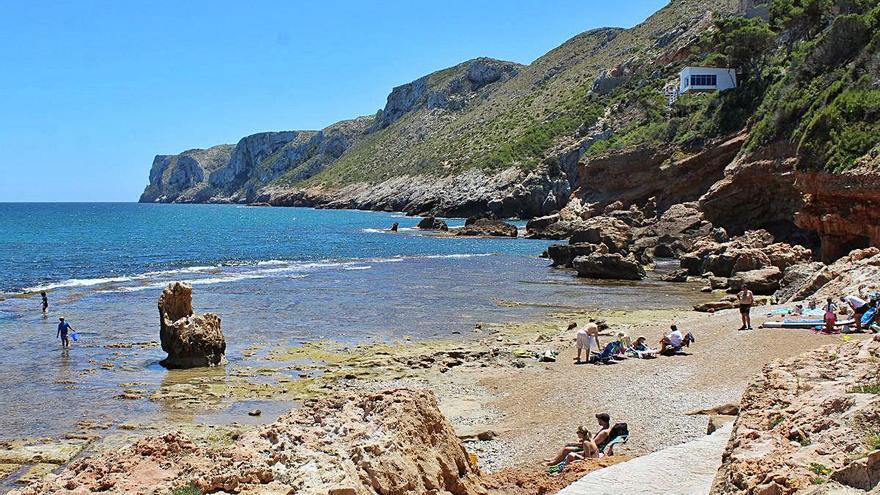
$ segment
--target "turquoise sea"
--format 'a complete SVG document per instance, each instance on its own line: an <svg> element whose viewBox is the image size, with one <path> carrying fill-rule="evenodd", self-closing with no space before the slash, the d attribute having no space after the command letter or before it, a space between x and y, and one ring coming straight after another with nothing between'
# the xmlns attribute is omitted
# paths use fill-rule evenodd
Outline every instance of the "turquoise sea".
<svg viewBox="0 0 880 495"><path fill-rule="evenodd" d="M250 365L245 349L255 344L281 346L326 339L351 342L447 337L471 329L476 322L501 322L539 317L558 307L619 308L684 306L688 296L651 279L640 283L603 284L575 279L569 272L552 269L539 256L549 241L443 237L414 229L419 219L391 213L293 208L260 208L226 205L98 204L0 204L0 421L0 439L65 433L78 420L98 416L117 424L131 415L150 415L157 407L147 399L125 402L113 399L128 384L136 382L143 388L158 387L169 372L156 365L165 355L159 347L139 344L158 341L157 297L168 282L180 280L193 284L195 311L220 314L231 364ZM57 316L63 313L81 338L69 352L62 352L55 337ZM40 314L40 290L49 292L49 316ZM394 221L401 225L398 234L386 231ZM448 219L450 226L463 224L463 219Z"/></svg>

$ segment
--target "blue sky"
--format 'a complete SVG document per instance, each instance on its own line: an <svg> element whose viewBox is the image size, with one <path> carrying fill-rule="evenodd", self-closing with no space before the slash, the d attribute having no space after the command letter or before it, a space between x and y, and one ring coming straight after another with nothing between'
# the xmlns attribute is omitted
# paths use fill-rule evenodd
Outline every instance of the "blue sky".
<svg viewBox="0 0 880 495"><path fill-rule="evenodd" d="M3 2L0 31L0 201L136 201L145 186L153 155L234 142L246 135L266 130L318 129L339 120L372 113L381 108L390 89L428 73L480 55L528 63L578 33L599 26L633 26L664 5L664 0L600 1L587 0L481 1L448 0L439 5L409 1L365 2L333 1L209 1L11 1Z"/></svg>

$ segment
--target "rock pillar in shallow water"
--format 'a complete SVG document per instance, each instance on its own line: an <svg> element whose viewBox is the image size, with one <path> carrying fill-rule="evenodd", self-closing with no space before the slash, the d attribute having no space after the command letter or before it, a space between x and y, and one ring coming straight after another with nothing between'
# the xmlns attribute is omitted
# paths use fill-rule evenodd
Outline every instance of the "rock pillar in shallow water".
<svg viewBox="0 0 880 495"><path fill-rule="evenodd" d="M219 365L224 361L226 344L221 328L220 318L211 312L201 315L192 313L192 287L186 283L176 282L167 286L163 291L158 302L160 318L160 337L162 348L169 356L160 363L167 368L188 368Z"/></svg>

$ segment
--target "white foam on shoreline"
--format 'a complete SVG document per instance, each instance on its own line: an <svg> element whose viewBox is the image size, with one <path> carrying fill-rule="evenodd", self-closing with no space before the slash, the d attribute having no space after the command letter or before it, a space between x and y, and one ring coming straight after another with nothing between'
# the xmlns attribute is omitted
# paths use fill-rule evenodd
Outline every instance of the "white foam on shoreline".
<svg viewBox="0 0 880 495"><path fill-rule="evenodd" d="M289 261L273 259L267 260L230 262L214 265L203 265L166 270L151 271L135 275L64 280L25 288L21 291L26 294L53 290L94 288L99 292L134 292L164 287L167 283L179 279L181 275L214 275L209 277L199 278L188 277L182 281L195 285L209 285L243 280L274 277L301 278L305 276L300 274L326 269L367 270L373 267L363 263L397 263L409 260L432 259L462 259L478 257L493 256L493 253L455 253L451 254L407 255L388 257L341 260Z"/></svg>

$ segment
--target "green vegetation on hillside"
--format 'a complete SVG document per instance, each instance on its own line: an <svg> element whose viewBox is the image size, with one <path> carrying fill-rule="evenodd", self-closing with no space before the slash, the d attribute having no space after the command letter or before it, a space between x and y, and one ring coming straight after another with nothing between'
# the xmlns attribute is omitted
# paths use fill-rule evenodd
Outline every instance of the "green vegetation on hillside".
<svg viewBox="0 0 880 495"><path fill-rule="evenodd" d="M878 51L880 41L880 7L869 8L868 2L841 0L835 3L828 1L804 0L805 7L791 11L781 8L793 0L773 0L771 24L785 31L792 39L786 54L777 61L775 79L758 111L748 147L753 148L775 141L789 141L797 145L801 162L809 168L842 171L852 167L855 161L880 142L880 91L878 87ZM845 13L834 16L835 10Z"/></svg>
<svg viewBox="0 0 880 495"><path fill-rule="evenodd" d="M772 0L770 20L730 17L717 20L713 31L692 48L692 57L679 65L664 68L667 78L684 65L727 66L739 68L739 88L722 92L682 95L668 111L662 106L662 80L635 77L616 91L611 101L617 120L625 122L610 139L594 144L587 153L597 155L637 145L668 146L695 149L711 139L749 128L752 132L747 148L752 149L778 141L790 142L797 147L802 163L818 169L841 171L853 166L856 160L880 143L880 91L878 87L878 48L880 44L880 7L868 8L868 2L841 0L836 3L826 0Z"/></svg>
<svg viewBox="0 0 880 495"><path fill-rule="evenodd" d="M477 89L460 107L448 109L431 106L414 108L386 128L367 134L344 155L311 178L301 182L289 176L278 180L285 185L341 185L361 182L376 183L402 175L452 175L474 168L491 173L511 167L532 171L557 156L562 147L575 145L590 135L596 135L585 152L592 157L636 146L670 147L689 154L718 139L749 129L748 150L778 142L791 142L804 163L819 169L843 171L878 143L880 132L880 90L878 86L880 9L874 0L770 0L770 20L735 16L736 0L710 0L708 17L705 0L675 0L643 23L630 30L604 29L581 34L520 70L518 76ZM723 92L681 95L671 107L663 91L686 65L737 68L739 87ZM441 91L463 74L463 64L431 74L426 80L432 91ZM602 72L611 80L607 90L592 92L594 82Z"/></svg>
<svg viewBox="0 0 880 495"><path fill-rule="evenodd" d="M652 59L674 47L657 45L657 37L666 33L674 44L689 37L691 28L698 33L710 19L706 10L715 10L722 18L737 8L735 0L699 0L675 0L633 29L597 29L577 36L520 70L518 76L482 88L459 109L420 108L412 110L389 126L366 137L335 162L310 179L295 184L300 187L324 184L336 186L358 182L376 183L400 175L450 175L473 169L495 172L511 167L527 170L535 169L556 153L560 146L577 144L605 114L612 100L619 103L628 98L628 91L645 92L636 103L643 111L627 111L626 117L636 119L626 123L632 134L614 129L617 146L665 139L668 133L663 112L665 101L661 91L667 72L650 77ZM645 88L626 83L626 87L608 94L599 94L591 91L598 75L630 60L634 76L649 83ZM459 77L459 66L432 74L427 83L432 89L441 88L450 78Z"/></svg>

